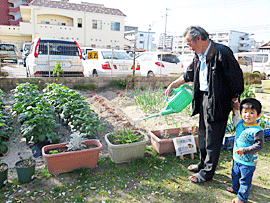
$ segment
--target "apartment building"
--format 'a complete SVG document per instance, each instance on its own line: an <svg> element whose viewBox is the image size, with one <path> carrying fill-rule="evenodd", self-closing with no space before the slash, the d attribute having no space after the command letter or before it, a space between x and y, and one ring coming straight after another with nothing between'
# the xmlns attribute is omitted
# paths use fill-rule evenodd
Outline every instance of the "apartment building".
<svg viewBox="0 0 270 203"><path fill-rule="evenodd" d="M101 4L82 2L78 4L69 2L66 0L59 1L41 0L34 0L27 5L20 5L20 11L22 19L22 22L20 22L18 30L16 30L16 34L24 37L28 37L28 40L22 39L20 45L25 41L32 41L33 39L38 37L74 40L78 42L80 46L98 48L109 48L113 47L117 49L124 49L125 44L130 44L132 43L124 38L124 20L126 15L118 9L108 8ZM14 36L12 32L14 27L1 25L0 30L9 31L7 32L0 32L0 40L5 41L4 36L8 35L11 39Z"/></svg>
<svg viewBox="0 0 270 203"><path fill-rule="evenodd" d="M251 51L251 46L254 39L249 37L251 36L249 33L231 30L226 30L228 31L215 31L209 32L209 38L218 43L223 44L231 48L234 53ZM191 52L185 42L185 40L182 34L176 34L173 39L173 52L182 54L186 54L191 53Z"/></svg>
<svg viewBox="0 0 270 203"><path fill-rule="evenodd" d="M166 38L164 33L161 33L159 37L158 45L158 49L172 50L173 46L173 36L171 35L166 34Z"/></svg>
<svg viewBox="0 0 270 203"><path fill-rule="evenodd" d="M138 50L142 50L151 51L157 46L153 43L154 41L154 36L153 36L155 33L156 32L138 31L138 29L133 29L135 30L126 29L130 31L126 31L125 34L125 38L131 41L135 41L133 40L136 39L136 49Z"/></svg>
<svg viewBox="0 0 270 203"><path fill-rule="evenodd" d="M31 0L0 0L0 25L10 25L19 26L19 24L22 20L20 10L20 6L22 5L27 6L29 2L33 1Z"/></svg>

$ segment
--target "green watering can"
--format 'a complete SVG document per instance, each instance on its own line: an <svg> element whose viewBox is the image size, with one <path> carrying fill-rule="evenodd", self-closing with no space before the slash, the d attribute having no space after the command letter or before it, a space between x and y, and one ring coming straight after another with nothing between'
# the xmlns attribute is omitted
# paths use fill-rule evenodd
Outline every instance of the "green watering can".
<svg viewBox="0 0 270 203"><path fill-rule="evenodd" d="M141 119L137 118L133 119L133 121L137 122L148 119L149 118L155 117L163 115L166 115L174 113L178 113L182 111L185 107L191 103L192 99L192 94L184 87L186 87L192 91L194 90L189 86L185 84L179 87L180 88L175 89L169 94L170 98L166 97L167 106L165 110L163 111Z"/></svg>

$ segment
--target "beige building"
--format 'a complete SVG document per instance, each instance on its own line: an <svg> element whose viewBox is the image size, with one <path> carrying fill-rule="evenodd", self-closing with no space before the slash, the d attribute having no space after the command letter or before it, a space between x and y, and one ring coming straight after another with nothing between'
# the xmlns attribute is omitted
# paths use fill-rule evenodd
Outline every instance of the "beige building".
<svg viewBox="0 0 270 203"><path fill-rule="evenodd" d="M35 38L41 37L44 38L50 38L74 40L78 42L81 47L106 48L114 47L117 49L124 49L124 45L131 43L124 38L124 24L125 14L120 11L119 9L107 8L100 4L95 4L83 2L79 4L71 3L67 1L33 0L28 6L20 6L20 9L23 22L20 22L20 26L0 26L0 39L2 40L8 36L14 39L15 36L18 36L22 42L27 41L31 41Z"/></svg>

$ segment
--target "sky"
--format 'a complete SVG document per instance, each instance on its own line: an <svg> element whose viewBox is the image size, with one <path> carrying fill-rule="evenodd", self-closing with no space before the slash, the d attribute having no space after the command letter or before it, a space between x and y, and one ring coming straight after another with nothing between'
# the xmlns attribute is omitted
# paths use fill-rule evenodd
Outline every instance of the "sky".
<svg viewBox="0 0 270 203"><path fill-rule="evenodd" d="M209 32L213 31L232 30L247 32L250 34L255 34L252 37L258 42L262 41L266 42L270 42L270 0L137 0L133 1L113 0L71 0L68 2L79 3L82 1L92 3L102 4L106 7L111 8L116 8L122 11L126 15L125 20L125 25L138 27L139 31L148 31L150 24L151 31L157 34L164 33L166 29L166 34L182 33L189 25L199 25Z"/></svg>

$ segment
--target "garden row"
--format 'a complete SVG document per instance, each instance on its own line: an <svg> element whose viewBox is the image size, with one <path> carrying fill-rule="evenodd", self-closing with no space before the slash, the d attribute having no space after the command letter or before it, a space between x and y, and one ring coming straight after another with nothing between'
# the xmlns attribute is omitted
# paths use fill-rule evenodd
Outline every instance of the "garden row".
<svg viewBox="0 0 270 203"><path fill-rule="evenodd" d="M18 120L21 124L20 133L21 131L22 136L26 138L26 142L41 143L44 145L50 143L57 143L59 139L56 129L59 125L56 118L62 123L70 126L73 131L78 131L85 134L88 138L94 137L96 133L102 130L102 126L98 117L98 115L91 110L84 98L76 91L70 89L62 85L56 84L47 84L47 87L43 91L43 95L38 89L37 85L28 83L19 84L12 92L14 96L13 112L18 115Z"/></svg>
<svg viewBox="0 0 270 203"><path fill-rule="evenodd" d="M6 107L2 100L5 95L4 95L2 90L0 88L0 154L5 154L8 150L7 143L5 142L9 140L9 132L14 128L10 127L11 117L9 116L7 110L6 112Z"/></svg>

